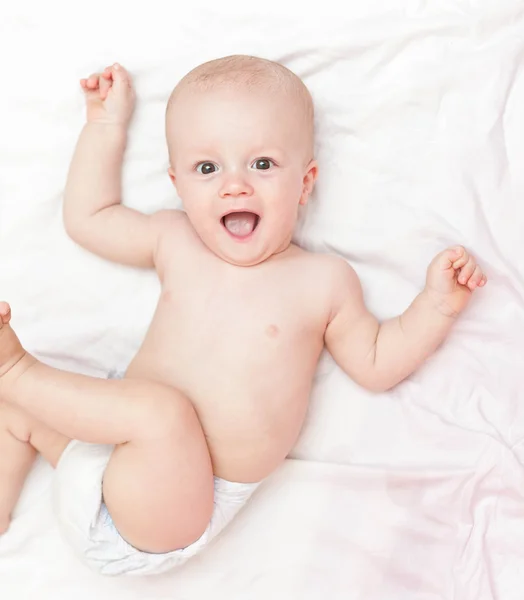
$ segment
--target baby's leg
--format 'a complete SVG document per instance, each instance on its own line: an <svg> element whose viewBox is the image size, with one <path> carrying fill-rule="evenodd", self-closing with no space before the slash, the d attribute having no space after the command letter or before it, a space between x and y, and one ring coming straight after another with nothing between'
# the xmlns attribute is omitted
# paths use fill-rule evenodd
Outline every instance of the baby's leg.
<svg viewBox="0 0 524 600"><path fill-rule="evenodd" d="M38 450L54 467L69 440L38 422L23 411L4 402L0 402L0 535L6 531L11 519L11 514L17 502L26 478L31 468Z"/></svg>
<svg viewBox="0 0 524 600"><path fill-rule="evenodd" d="M11 430L12 424L8 422L6 406L0 402L0 535L6 532L11 520L11 514L17 502L25 480L33 463L36 453L33 447L26 441L20 440Z"/></svg>
<svg viewBox="0 0 524 600"><path fill-rule="evenodd" d="M205 437L192 404L177 390L155 382L135 379L103 380L65 372L42 364L25 352L9 324L8 304L0 304L0 398L21 408L43 424L67 437L87 442L117 445L104 476L104 499L117 529L126 540L139 549L151 552L165 552L183 547L198 539L208 525L213 509L213 471Z"/></svg>

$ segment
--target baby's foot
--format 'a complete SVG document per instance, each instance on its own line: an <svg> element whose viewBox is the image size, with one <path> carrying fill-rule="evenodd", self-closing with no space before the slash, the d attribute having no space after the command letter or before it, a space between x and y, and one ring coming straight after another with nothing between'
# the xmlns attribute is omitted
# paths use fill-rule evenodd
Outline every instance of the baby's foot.
<svg viewBox="0 0 524 600"><path fill-rule="evenodd" d="M4 376L7 372L23 358L26 354L18 338L9 324L11 317L10 305L5 302L0 302L0 378Z"/></svg>

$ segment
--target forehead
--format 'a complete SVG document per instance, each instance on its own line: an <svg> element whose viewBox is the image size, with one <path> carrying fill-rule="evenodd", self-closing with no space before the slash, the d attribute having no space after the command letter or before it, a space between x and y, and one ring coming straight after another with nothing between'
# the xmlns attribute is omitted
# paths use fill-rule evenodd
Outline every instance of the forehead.
<svg viewBox="0 0 524 600"><path fill-rule="evenodd" d="M304 116L298 103L289 94L261 89L248 89L231 87L203 91L187 89L183 91L173 104L168 121L168 136L172 136L175 144L178 138L196 143L204 140L209 144L218 143L226 138L231 139L248 140L257 145L271 144L286 145L296 137L304 127Z"/></svg>

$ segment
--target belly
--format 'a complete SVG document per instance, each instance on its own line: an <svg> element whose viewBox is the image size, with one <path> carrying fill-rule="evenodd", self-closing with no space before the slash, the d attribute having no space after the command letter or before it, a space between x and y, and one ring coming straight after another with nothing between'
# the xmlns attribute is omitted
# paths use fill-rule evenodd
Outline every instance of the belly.
<svg viewBox="0 0 524 600"><path fill-rule="evenodd" d="M169 318L160 314L155 318L140 350L128 369L127 376L149 378L171 385L185 394L193 404L201 422L208 444L216 476L233 481L258 481L270 474L287 455L295 443L305 418L314 372L322 347L322 336L308 331L288 329L284 331L273 323L247 323L243 326L236 320L229 324L214 320L206 326L189 327L189 320Z"/></svg>

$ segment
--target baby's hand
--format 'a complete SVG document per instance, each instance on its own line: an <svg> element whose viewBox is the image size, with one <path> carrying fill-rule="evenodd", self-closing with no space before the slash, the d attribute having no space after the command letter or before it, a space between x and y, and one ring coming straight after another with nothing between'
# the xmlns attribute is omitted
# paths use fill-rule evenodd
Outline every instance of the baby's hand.
<svg viewBox="0 0 524 600"><path fill-rule="evenodd" d="M86 97L87 121L94 123L103 123L127 125L131 118L134 108L135 96L130 76L120 64L116 63L110 67L106 67L102 73L92 75L86 79L81 79L80 83Z"/></svg>
<svg viewBox="0 0 524 600"><path fill-rule="evenodd" d="M436 308L447 316L456 316L466 307L473 291L478 287L482 287L486 284L487 279L473 257L460 245L443 251L434 258L428 269L425 290L435 303Z"/></svg>

